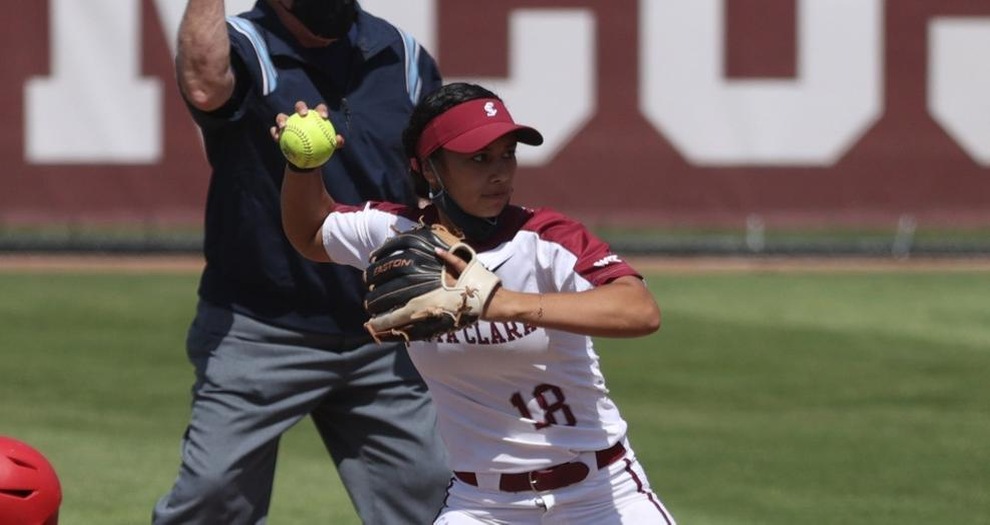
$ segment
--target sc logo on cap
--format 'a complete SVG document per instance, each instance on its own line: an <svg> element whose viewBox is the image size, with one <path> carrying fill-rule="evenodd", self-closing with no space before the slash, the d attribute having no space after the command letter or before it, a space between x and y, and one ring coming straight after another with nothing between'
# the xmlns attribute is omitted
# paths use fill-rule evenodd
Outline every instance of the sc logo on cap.
<svg viewBox="0 0 990 525"><path fill-rule="evenodd" d="M497 110L495 107L494 102L488 101L484 106L485 113L489 117L493 117L497 114Z"/></svg>

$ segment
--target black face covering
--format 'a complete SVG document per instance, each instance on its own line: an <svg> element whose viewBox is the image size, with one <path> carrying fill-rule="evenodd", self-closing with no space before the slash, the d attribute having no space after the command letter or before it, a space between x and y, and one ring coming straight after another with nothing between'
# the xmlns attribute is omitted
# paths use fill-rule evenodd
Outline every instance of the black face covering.
<svg viewBox="0 0 990 525"><path fill-rule="evenodd" d="M357 13L354 0L295 0L290 12L312 32L316 35L325 38L336 39L345 36L356 18Z"/></svg>
<svg viewBox="0 0 990 525"><path fill-rule="evenodd" d="M481 242L488 240L496 231L498 224L498 217L484 218L468 214L451 198L446 190L442 189L435 193L431 190L430 199L433 204L444 211L453 223L457 225L468 239Z"/></svg>

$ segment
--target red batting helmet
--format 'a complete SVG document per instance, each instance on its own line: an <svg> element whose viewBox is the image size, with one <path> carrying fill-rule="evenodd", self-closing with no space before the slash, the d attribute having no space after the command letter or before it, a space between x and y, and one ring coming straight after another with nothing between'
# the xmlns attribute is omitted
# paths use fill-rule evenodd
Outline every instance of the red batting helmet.
<svg viewBox="0 0 990 525"><path fill-rule="evenodd" d="M59 508L62 497L60 483L53 467L41 453L26 444L6 436L0 436L0 525L57 525Z"/></svg>

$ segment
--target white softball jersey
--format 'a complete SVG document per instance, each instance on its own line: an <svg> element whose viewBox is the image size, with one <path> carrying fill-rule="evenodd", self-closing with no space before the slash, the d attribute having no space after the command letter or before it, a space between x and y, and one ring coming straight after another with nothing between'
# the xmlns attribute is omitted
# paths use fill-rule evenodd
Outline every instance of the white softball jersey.
<svg viewBox="0 0 990 525"><path fill-rule="evenodd" d="M610 397L590 337L523 324L480 321L473 325L430 341L415 341L408 345L411 359L427 383L438 411L438 429L449 453L450 467L456 471L499 473L525 472L575 460L579 453L604 449L625 438L627 425ZM622 276L638 274L581 224L554 211L511 206L500 216L498 232L483 246L475 246L480 262L499 277L506 289L531 293L583 292ZM367 203L362 207L338 205L323 223L322 234L327 253L333 261L364 269L372 251L397 232L414 228L421 222L436 223L436 211L432 207L422 210L385 203Z"/></svg>

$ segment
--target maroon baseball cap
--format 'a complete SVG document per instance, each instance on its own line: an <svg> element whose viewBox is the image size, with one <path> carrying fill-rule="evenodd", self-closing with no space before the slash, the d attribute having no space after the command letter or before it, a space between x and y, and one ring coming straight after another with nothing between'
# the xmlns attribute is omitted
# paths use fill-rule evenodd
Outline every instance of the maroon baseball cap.
<svg viewBox="0 0 990 525"><path fill-rule="evenodd" d="M535 128L515 123L502 101L492 98L484 98L467 101L452 107L436 117L425 127L417 146L417 158L424 159L441 147L459 153L471 153L480 150L501 137L511 133L515 134L519 142L535 146L542 144L545 139Z"/></svg>

